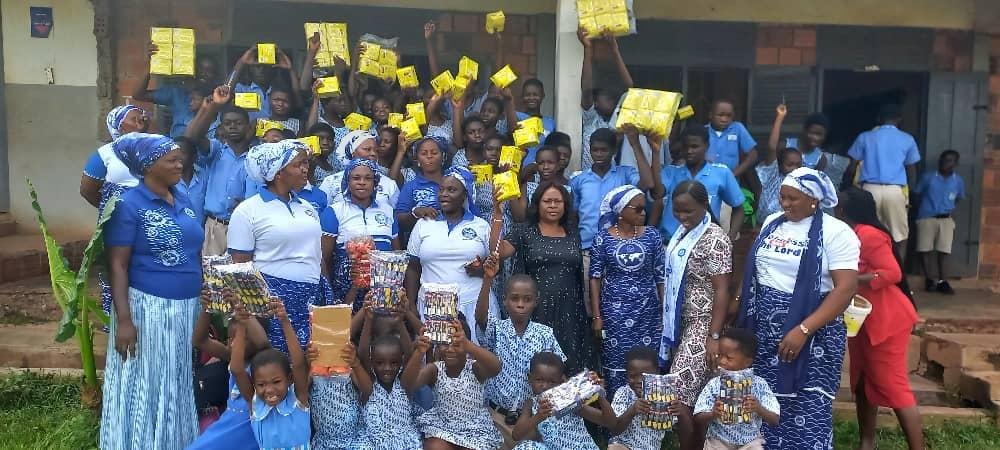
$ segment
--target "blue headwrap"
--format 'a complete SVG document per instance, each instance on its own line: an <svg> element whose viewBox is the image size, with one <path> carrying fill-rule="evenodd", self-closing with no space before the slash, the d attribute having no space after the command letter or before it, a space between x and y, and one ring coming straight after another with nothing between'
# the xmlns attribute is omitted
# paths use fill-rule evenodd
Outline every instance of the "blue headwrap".
<svg viewBox="0 0 1000 450"><path fill-rule="evenodd" d="M341 138L335 153L341 160L342 165L346 166L347 162L348 162L355 158L353 154L362 143L369 139L376 140L376 136L365 130L356 130L350 132L342 138Z"/></svg>
<svg viewBox="0 0 1000 450"><path fill-rule="evenodd" d="M446 149L448 148L448 143L446 139L439 136L427 136L416 141L411 144L409 150L412 159L415 157L419 147L427 141L433 141L437 146L443 157L445 156Z"/></svg>
<svg viewBox="0 0 1000 450"><path fill-rule="evenodd" d="M106 126L112 140L117 139L121 136L120 128L124 120L128 113L134 110L137 110L144 113L142 109L134 105L122 105L112 109L108 114L106 118Z"/></svg>
<svg viewBox="0 0 1000 450"><path fill-rule="evenodd" d="M453 177L458 180L459 180L466 190L466 199L464 207L472 214L479 217L478 207L475 204L475 189L474 176L467 168L460 166L453 166L444 172L444 177Z"/></svg>
<svg viewBox="0 0 1000 450"><path fill-rule="evenodd" d="M624 208L634 197L643 195L642 191L631 185L624 185L612 190L603 198L600 209L599 224L600 229L606 229L617 224L619 216Z"/></svg>
<svg viewBox="0 0 1000 450"><path fill-rule="evenodd" d="M299 152L308 152L308 147L300 141L294 140L285 140L275 143L265 143L252 147L247 154L244 164L248 176L259 184L265 184L273 180L279 171L289 164Z"/></svg>
<svg viewBox="0 0 1000 450"><path fill-rule="evenodd" d="M134 177L142 179L144 174L155 162L173 149L179 148L172 139L161 135L133 132L119 137L112 144L112 148L115 154L129 170Z"/></svg>
<svg viewBox="0 0 1000 450"><path fill-rule="evenodd" d="M377 192L380 179L380 171L376 162L363 158L355 158L348 162L344 170L340 187L345 199L349 198L348 188L350 175L353 170L358 167L367 167L373 172L374 180L373 189L374 189L372 198L374 199L374 193Z"/></svg>

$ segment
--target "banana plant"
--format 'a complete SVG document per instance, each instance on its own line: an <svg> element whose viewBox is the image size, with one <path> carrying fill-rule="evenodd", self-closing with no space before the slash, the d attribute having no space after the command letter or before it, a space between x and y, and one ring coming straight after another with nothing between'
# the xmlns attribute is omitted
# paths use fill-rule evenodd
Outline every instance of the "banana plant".
<svg viewBox="0 0 1000 450"><path fill-rule="evenodd" d="M109 317L101 308L97 301L88 292L88 281L91 268L95 262L104 260L103 230L105 223L109 220L117 202L115 198L109 200L84 251L79 270L75 272L71 269L61 247L50 233L38 201L36 190L30 180L26 180L31 200L46 247L51 283L54 295L63 313L55 338L56 342L63 342L75 336L79 347L85 387L93 394L99 394L100 386L98 381L93 342L93 330L91 324L91 317L95 317L104 324L109 323Z"/></svg>

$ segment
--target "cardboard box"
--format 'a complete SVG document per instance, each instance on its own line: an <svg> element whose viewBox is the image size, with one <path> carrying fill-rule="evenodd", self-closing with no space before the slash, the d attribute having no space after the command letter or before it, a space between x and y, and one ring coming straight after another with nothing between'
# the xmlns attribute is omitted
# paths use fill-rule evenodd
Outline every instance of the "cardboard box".
<svg viewBox="0 0 1000 450"><path fill-rule="evenodd" d="M498 32L502 33L504 31L505 23L505 16L502 10L500 11L492 12L487 14L486 18L485 28L488 34L493 34Z"/></svg>
<svg viewBox="0 0 1000 450"><path fill-rule="evenodd" d="M341 90L339 84L339 79L335 76L331 76L318 79L323 84L315 91L320 98L326 98L341 95Z"/></svg>
<svg viewBox="0 0 1000 450"><path fill-rule="evenodd" d="M276 63L276 45L272 43L257 43L257 64L272 65Z"/></svg>
<svg viewBox="0 0 1000 450"><path fill-rule="evenodd" d="M518 77L509 65L506 65L490 77L491 82L499 88L502 89L506 88L516 81Z"/></svg>
<svg viewBox="0 0 1000 450"><path fill-rule="evenodd" d="M336 305L330 306L314 307L311 312L311 344L317 351L317 357L311 364L313 374L317 375L348 374L350 369L341 357L343 350L350 341L350 326L352 309L351 305Z"/></svg>
<svg viewBox="0 0 1000 450"><path fill-rule="evenodd" d="M261 108L261 100L259 94L250 92L252 93L234 93L234 104L238 107L250 111L259 111Z"/></svg>

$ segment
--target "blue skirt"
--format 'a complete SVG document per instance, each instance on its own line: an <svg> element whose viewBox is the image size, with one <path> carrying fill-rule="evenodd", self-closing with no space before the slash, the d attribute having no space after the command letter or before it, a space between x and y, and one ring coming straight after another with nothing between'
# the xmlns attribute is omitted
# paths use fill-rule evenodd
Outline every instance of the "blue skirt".
<svg viewBox="0 0 1000 450"><path fill-rule="evenodd" d="M212 424L193 442L185 450L255 450L259 448L250 423L250 411L248 405L239 390L231 374L229 382L229 393L226 409L218 420Z"/></svg>
<svg viewBox="0 0 1000 450"><path fill-rule="evenodd" d="M805 375L806 381L803 388L791 395L777 395L780 407L780 423L773 427L763 423L762 431L767 449L833 449L832 409L833 401L840 386L840 376L846 344L846 331L842 317L838 315L836 319L818 330L802 350L799 357L809 358ZM762 377L772 386L777 386L778 370L778 345L784 337L780 327L785 321L791 298L791 294L758 284L755 289L754 312L758 328L755 332L759 344L753 367L755 374Z"/></svg>
<svg viewBox="0 0 1000 450"><path fill-rule="evenodd" d="M181 450L199 434L192 379L192 333L200 308L198 298L178 300L159 298L130 287L129 302L133 322L137 332L137 355L125 361L119 356L114 347L118 326L117 316L112 313L103 386L103 404L100 433L100 449L106 450L146 449Z"/></svg>
<svg viewBox="0 0 1000 450"><path fill-rule="evenodd" d="M293 281L271 276L266 274L262 274L272 294L281 299L298 339L300 347L305 351L310 341L311 329L309 311L309 306L321 301L322 296L321 283L310 283ZM267 333L272 347L288 354L287 343L279 321L275 318L271 318Z"/></svg>

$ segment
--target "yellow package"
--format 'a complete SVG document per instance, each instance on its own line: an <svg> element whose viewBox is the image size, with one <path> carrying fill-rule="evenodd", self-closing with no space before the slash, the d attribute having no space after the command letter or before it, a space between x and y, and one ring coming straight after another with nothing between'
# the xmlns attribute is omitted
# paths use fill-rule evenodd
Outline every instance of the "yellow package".
<svg viewBox="0 0 1000 450"><path fill-rule="evenodd" d="M173 39L173 29L169 28L156 27L152 27L150 30L150 42L157 44L163 44L172 45Z"/></svg>
<svg viewBox="0 0 1000 450"><path fill-rule="evenodd" d="M517 122L518 127L521 128L531 130L537 135L544 133L544 125L542 119L538 117L533 116Z"/></svg>
<svg viewBox="0 0 1000 450"><path fill-rule="evenodd" d="M272 43L257 43L257 60L258 64L272 65L276 63L276 46Z"/></svg>
<svg viewBox="0 0 1000 450"><path fill-rule="evenodd" d="M320 51L316 53L315 60L315 64L317 67L326 68L333 67L335 64L333 57L333 53L331 52Z"/></svg>
<svg viewBox="0 0 1000 450"><path fill-rule="evenodd" d="M328 77L320 78L321 85L317 89L316 94L321 98L327 98L342 94L339 84L339 79L335 76Z"/></svg>
<svg viewBox="0 0 1000 450"><path fill-rule="evenodd" d="M400 128L401 133L405 138L409 142L413 142L423 137L420 128L420 126L415 119L411 118L405 120L401 123Z"/></svg>
<svg viewBox="0 0 1000 450"><path fill-rule="evenodd" d="M500 202L512 199L516 199L521 196L520 187L518 181L518 173L514 171L506 171L493 177L493 185L495 190L499 190L500 194L495 200Z"/></svg>
<svg viewBox="0 0 1000 450"><path fill-rule="evenodd" d="M517 76L508 64L506 65L498 71L490 78L491 82L499 88L503 89L507 87L517 80Z"/></svg>
<svg viewBox="0 0 1000 450"><path fill-rule="evenodd" d="M619 111L616 121L614 125L616 129L620 129L628 124L639 126L640 119L637 114L637 110L631 109L624 109L624 108Z"/></svg>
<svg viewBox="0 0 1000 450"><path fill-rule="evenodd" d="M380 75L379 78L388 82L396 81L396 69L394 66L382 65L380 63L379 71Z"/></svg>
<svg viewBox="0 0 1000 450"><path fill-rule="evenodd" d="M430 83L432 87L439 96L442 96L451 91L452 91L453 87L455 81L450 70L446 70L431 80Z"/></svg>
<svg viewBox="0 0 1000 450"><path fill-rule="evenodd" d="M580 18L579 25L585 32L587 38L595 38L600 36L602 32L601 28L597 21L596 17L592 16Z"/></svg>
<svg viewBox="0 0 1000 450"><path fill-rule="evenodd" d="M665 137L669 135L672 129L674 116L668 113L660 112L652 112L649 120L648 129L657 135Z"/></svg>
<svg viewBox="0 0 1000 450"><path fill-rule="evenodd" d="M159 53L155 54L150 57L150 74L157 75L166 75L168 76L173 74L173 61L168 51L166 56L162 55Z"/></svg>
<svg viewBox="0 0 1000 450"><path fill-rule="evenodd" d="M520 172L523 160L526 153L516 146L502 146L501 149L498 163L501 167L508 166L510 170L514 171L518 173Z"/></svg>
<svg viewBox="0 0 1000 450"><path fill-rule="evenodd" d="M616 2L615 0L593 0L593 14L597 16L610 13L614 10ZM624 0L622 0L623 4Z"/></svg>
<svg viewBox="0 0 1000 450"><path fill-rule="evenodd" d="M622 109L633 109L633 110L641 108L641 104L645 90L637 88L630 88L627 92L622 104Z"/></svg>
<svg viewBox="0 0 1000 450"><path fill-rule="evenodd" d="M382 71L382 67L377 60L374 60L366 58L362 58L359 62L358 67L359 71L364 74L378 78L382 78L383 75Z"/></svg>
<svg viewBox="0 0 1000 450"><path fill-rule="evenodd" d="M261 107L261 101L260 96L256 93L251 92L249 93L235 93L234 104L238 107L250 111L259 111Z"/></svg>
<svg viewBox="0 0 1000 450"><path fill-rule="evenodd" d="M594 14L594 0L578 0L577 5L578 17L592 17Z"/></svg>
<svg viewBox="0 0 1000 450"><path fill-rule="evenodd" d="M602 16L603 18L604 26L615 36L624 36L630 34L631 24L627 12L617 12Z"/></svg>
<svg viewBox="0 0 1000 450"><path fill-rule="evenodd" d="M326 43L326 33L325 28L323 23L310 23L306 22L304 26L305 35L307 43L307 47L309 41L313 36L314 34L319 33L320 35L320 47L319 51L321 52L329 50Z"/></svg>
<svg viewBox="0 0 1000 450"><path fill-rule="evenodd" d="M280 130L284 130L285 128L283 124L279 122L261 118L258 118L256 122L255 134L257 138L263 137L266 132L273 129Z"/></svg>
<svg viewBox="0 0 1000 450"><path fill-rule="evenodd" d="M422 126L427 123L424 105L423 103L412 103L406 105L407 116L412 119L416 120L417 124Z"/></svg>
<svg viewBox="0 0 1000 450"><path fill-rule="evenodd" d="M678 119L682 120L686 120L691 117L693 117L695 113L694 109L692 105L688 105L684 107L679 109L678 109L677 113Z"/></svg>
<svg viewBox="0 0 1000 450"><path fill-rule="evenodd" d="M400 113L390 113L387 120L387 126L392 127L390 128L400 129L401 125L405 118L404 114Z"/></svg>
<svg viewBox="0 0 1000 450"><path fill-rule="evenodd" d="M475 183L481 185L491 181L493 177L493 166L489 164L476 164L474 165L469 165L469 169L473 174L475 178Z"/></svg>
<svg viewBox="0 0 1000 450"><path fill-rule="evenodd" d="M470 83L470 79L463 76L457 76L454 80L452 87L452 94L453 98L458 99L463 97Z"/></svg>
<svg viewBox="0 0 1000 450"><path fill-rule="evenodd" d="M342 59L349 65L351 60L350 57L348 36L346 23L324 23L324 29L325 33L324 37L327 50L331 52L332 56L336 56Z"/></svg>
<svg viewBox="0 0 1000 450"><path fill-rule="evenodd" d="M463 56L459 62L458 77L462 77L466 78L470 80L478 80L478 74L479 66L477 62L466 56Z"/></svg>
<svg viewBox="0 0 1000 450"><path fill-rule="evenodd" d="M358 113L351 113L343 119L343 121L346 127L351 130L359 130L366 131L370 129L372 125L372 120L368 117Z"/></svg>
<svg viewBox="0 0 1000 450"><path fill-rule="evenodd" d="M414 66L407 66L396 70L396 77L401 88L415 88L419 87L419 82L416 71Z"/></svg>
<svg viewBox="0 0 1000 450"><path fill-rule="evenodd" d="M660 91L661 93L656 104L653 109L655 111L675 114L679 108L680 102L683 96L679 93L664 91Z"/></svg>
<svg viewBox="0 0 1000 450"><path fill-rule="evenodd" d="M524 148L533 147L540 144L538 136L533 130L525 129L516 129L513 134L514 142L517 147Z"/></svg>
<svg viewBox="0 0 1000 450"><path fill-rule="evenodd" d="M345 40L348 38L347 29L347 23L324 23L324 27L327 37L334 39L338 39Z"/></svg>
<svg viewBox="0 0 1000 450"><path fill-rule="evenodd" d="M382 49L380 52L379 63L384 66L391 67L394 72L398 64L398 54L394 50L388 49Z"/></svg>
<svg viewBox="0 0 1000 450"><path fill-rule="evenodd" d="M297 139L297 141L301 142L309 148L312 155L320 155L322 152L319 141L320 141L319 136L307 136Z"/></svg>
<svg viewBox="0 0 1000 450"><path fill-rule="evenodd" d="M195 59L194 55L178 54L173 55L171 67L172 75L181 75L194 76L195 72Z"/></svg>
<svg viewBox="0 0 1000 450"><path fill-rule="evenodd" d="M499 32L503 33L505 24L505 16L502 10L501 11L491 12L486 15L486 22L485 26L487 33L492 34Z"/></svg>
<svg viewBox="0 0 1000 450"><path fill-rule="evenodd" d="M369 42L361 42L361 53L360 57L378 61L381 55L381 45Z"/></svg>
<svg viewBox="0 0 1000 450"><path fill-rule="evenodd" d="M188 45L193 47L195 43L195 30L188 28L172 28L172 41L174 45L181 44Z"/></svg>

